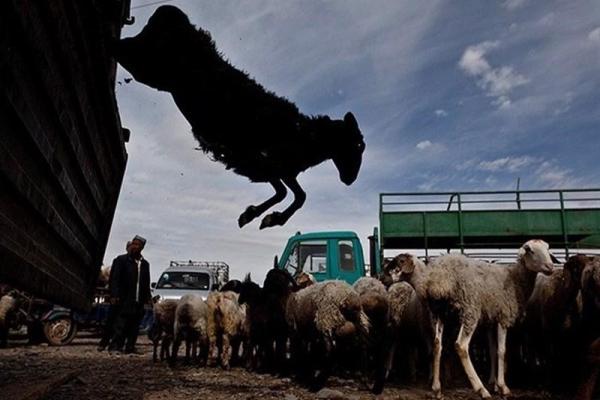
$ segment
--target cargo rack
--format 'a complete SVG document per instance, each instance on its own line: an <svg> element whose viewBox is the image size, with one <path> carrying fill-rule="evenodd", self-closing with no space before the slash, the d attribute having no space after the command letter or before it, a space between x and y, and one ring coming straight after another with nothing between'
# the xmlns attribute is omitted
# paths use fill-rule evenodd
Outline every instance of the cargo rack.
<svg viewBox="0 0 600 400"><path fill-rule="evenodd" d="M568 257L570 253L585 249L585 253L597 253L600 248L600 189L567 189L563 190L530 190L463 192L423 192L381 193L379 210L380 226L379 238L381 249L423 249L427 258L431 249L459 250L463 253L481 257L514 258L514 253L503 252L489 253L489 249L516 249L527 240L535 238L545 240L559 254ZM468 249L476 249L474 253L468 253Z"/></svg>

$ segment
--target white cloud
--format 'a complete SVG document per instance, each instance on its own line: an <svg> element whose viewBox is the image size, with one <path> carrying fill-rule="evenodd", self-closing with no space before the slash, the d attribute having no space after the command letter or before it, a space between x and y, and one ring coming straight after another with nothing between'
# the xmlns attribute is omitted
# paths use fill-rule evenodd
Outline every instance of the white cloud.
<svg viewBox="0 0 600 400"><path fill-rule="evenodd" d="M588 36L589 40L600 44L600 27L599 27L589 32Z"/></svg>
<svg viewBox="0 0 600 400"><path fill-rule="evenodd" d="M439 109L435 110L435 115L438 117L444 117L448 116L448 112L443 109Z"/></svg>
<svg viewBox="0 0 600 400"><path fill-rule="evenodd" d="M525 0L505 0L503 4L503 6L507 9L511 11L520 7L527 1Z"/></svg>
<svg viewBox="0 0 600 400"><path fill-rule="evenodd" d="M577 178L572 175L572 170L561 167L550 161L544 161L537 169L535 172L539 181L544 187L555 188L570 188L579 186L581 182L581 178Z"/></svg>
<svg viewBox="0 0 600 400"><path fill-rule="evenodd" d="M458 63L460 68L468 75L474 77L477 81L477 85L485 91L487 96L494 98L493 104L502 109L511 105L511 101L509 95L512 90L517 87L525 84L530 81L522 75L514 71L512 67L508 66L492 67L485 56L491 49L498 47L499 41L486 41L476 45L467 47Z"/></svg>
<svg viewBox="0 0 600 400"><path fill-rule="evenodd" d="M477 168L481 170L486 171L496 172L501 171L516 172L520 170L524 167L530 165L536 161L536 159L530 156L512 157L508 157L500 158L490 161L482 161L478 164Z"/></svg>
<svg viewBox="0 0 600 400"><path fill-rule="evenodd" d="M416 146L419 150L424 150L432 146L432 142L428 140L423 141L419 142Z"/></svg>

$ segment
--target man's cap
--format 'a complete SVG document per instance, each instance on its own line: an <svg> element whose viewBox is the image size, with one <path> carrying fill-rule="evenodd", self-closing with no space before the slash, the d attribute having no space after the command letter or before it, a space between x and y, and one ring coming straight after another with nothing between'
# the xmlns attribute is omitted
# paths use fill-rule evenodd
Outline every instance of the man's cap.
<svg viewBox="0 0 600 400"><path fill-rule="evenodd" d="M132 240L132 241L137 240L141 242L143 247L146 243L146 239L138 235L135 235L133 239Z"/></svg>

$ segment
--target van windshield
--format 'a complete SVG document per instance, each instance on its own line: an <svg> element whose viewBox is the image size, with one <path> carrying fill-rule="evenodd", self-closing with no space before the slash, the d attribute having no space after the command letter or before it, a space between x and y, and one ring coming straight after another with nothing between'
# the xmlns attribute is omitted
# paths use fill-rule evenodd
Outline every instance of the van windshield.
<svg viewBox="0 0 600 400"><path fill-rule="evenodd" d="M176 289L209 290L210 279L208 273L196 272L174 272L164 272L157 283L156 289Z"/></svg>

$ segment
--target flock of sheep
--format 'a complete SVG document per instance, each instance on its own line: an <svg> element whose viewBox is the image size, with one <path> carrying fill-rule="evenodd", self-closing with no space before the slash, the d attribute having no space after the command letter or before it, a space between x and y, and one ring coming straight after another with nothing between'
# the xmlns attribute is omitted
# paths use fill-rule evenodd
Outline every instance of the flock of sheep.
<svg viewBox="0 0 600 400"><path fill-rule="evenodd" d="M503 396L511 394L505 379L507 371L526 372L530 384L536 373L542 384L568 378L563 372L583 372L585 346L598 337L600 317L600 258L579 255L571 257L559 268L545 241L530 240L521 247L516 262L511 265L499 265L453 254L449 254L434 258L427 264L411 254L401 254L388 262L380 279L364 276L352 286L342 281L315 282L309 274L302 273L294 279L284 270L270 269L262 288L247 277L244 281L230 281L220 291L211 293L206 301L194 296L186 296L179 301L164 300L154 304L155 323L149 334L154 343L154 361L160 345L160 358L175 363L181 342L186 342L186 360L195 357L210 366L219 364L225 369L236 363L257 371L292 375L315 391L323 387L332 371L343 373L362 373L362 377L374 380L373 392L382 392L385 379L398 375L415 379L419 375L430 381L436 398L442 395L441 372L451 371L452 353L444 350L449 340L453 341L458 359L473 389L483 398L491 397L475 368L488 364L490 376L489 385Z"/></svg>

